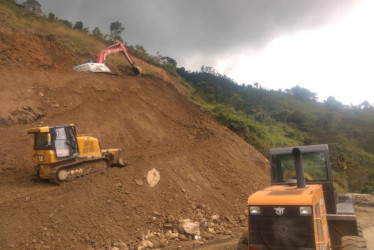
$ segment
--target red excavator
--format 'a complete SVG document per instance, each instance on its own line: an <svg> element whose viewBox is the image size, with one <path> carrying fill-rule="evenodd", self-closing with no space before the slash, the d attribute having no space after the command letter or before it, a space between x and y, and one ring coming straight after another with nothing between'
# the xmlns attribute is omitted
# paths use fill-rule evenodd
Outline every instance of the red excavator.
<svg viewBox="0 0 374 250"><path fill-rule="evenodd" d="M112 45L100 51L100 52L96 61L89 61L79 65L75 66L73 69L77 71L84 72L89 72L87 71L98 73L109 73L111 72L109 68L105 65L106 59L107 56L113 54L113 53L122 52L125 56L131 66L132 69L135 74L136 75L140 75L141 71L141 68L135 65L135 64L123 43L119 42L117 43Z"/></svg>

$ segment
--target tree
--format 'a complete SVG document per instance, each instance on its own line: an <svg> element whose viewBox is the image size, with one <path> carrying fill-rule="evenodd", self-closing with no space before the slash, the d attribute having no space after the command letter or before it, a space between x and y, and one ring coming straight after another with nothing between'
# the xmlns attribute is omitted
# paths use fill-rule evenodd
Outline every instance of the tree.
<svg viewBox="0 0 374 250"><path fill-rule="evenodd" d="M371 107L370 103L366 100L364 101L360 104L358 106L359 109L369 109Z"/></svg>
<svg viewBox="0 0 374 250"><path fill-rule="evenodd" d="M110 26L110 38L115 42L119 41L123 42L123 38L122 40L121 34L125 29L120 22L116 21L117 22L112 22Z"/></svg>
<svg viewBox="0 0 374 250"><path fill-rule="evenodd" d="M317 98L317 94L312 92L309 90L305 88L303 88L297 85L298 86L294 86L296 87L291 88L291 94L297 99L306 102L311 102L309 101L316 102Z"/></svg>
<svg viewBox="0 0 374 250"><path fill-rule="evenodd" d="M48 20L52 22L56 20L56 17L54 13L49 13L48 16Z"/></svg>
<svg viewBox="0 0 374 250"><path fill-rule="evenodd" d="M237 110L238 111L242 109L244 105L244 101L242 97L238 94L236 93L230 97L228 101L228 103L234 107L236 111Z"/></svg>
<svg viewBox="0 0 374 250"><path fill-rule="evenodd" d="M329 96L324 103L325 107L328 111L339 111L343 109L344 107L344 105L340 102L335 99L335 97L331 96Z"/></svg>
<svg viewBox="0 0 374 250"><path fill-rule="evenodd" d="M73 28L76 29L82 30L83 28L83 22L82 21L78 21L74 24Z"/></svg>
<svg viewBox="0 0 374 250"><path fill-rule="evenodd" d="M40 16L42 15L41 5L38 1L34 0L29 0L25 1L22 5L24 8L37 15Z"/></svg>
<svg viewBox="0 0 374 250"><path fill-rule="evenodd" d="M135 49L142 54L146 55L147 53L147 52L143 46L138 44L136 46L135 44Z"/></svg>
<svg viewBox="0 0 374 250"><path fill-rule="evenodd" d="M60 20L63 24L70 28L74 27L73 26L73 25L70 21L66 20Z"/></svg>
<svg viewBox="0 0 374 250"><path fill-rule="evenodd" d="M92 31L92 33L91 33L93 37L95 37L97 39L102 41L105 40L105 36L104 35L100 30L98 27L95 27Z"/></svg>

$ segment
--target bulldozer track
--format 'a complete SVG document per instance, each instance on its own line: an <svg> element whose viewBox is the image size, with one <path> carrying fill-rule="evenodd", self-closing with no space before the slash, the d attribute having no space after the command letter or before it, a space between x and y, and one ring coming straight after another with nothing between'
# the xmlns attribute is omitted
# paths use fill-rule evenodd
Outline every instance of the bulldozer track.
<svg viewBox="0 0 374 250"><path fill-rule="evenodd" d="M111 162L106 158L97 158L95 159L89 159L77 161L73 163L69 163L62 165L53 167L50 172L49 181L53 183L60 184L71 181L79 177L87 175L109 167Z"/></svg>

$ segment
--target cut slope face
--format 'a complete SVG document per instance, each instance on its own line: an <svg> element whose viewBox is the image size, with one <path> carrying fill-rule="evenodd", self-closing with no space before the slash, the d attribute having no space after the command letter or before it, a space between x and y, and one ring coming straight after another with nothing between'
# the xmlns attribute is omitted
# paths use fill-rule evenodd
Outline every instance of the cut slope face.
<svg viewBox="0 0 374 250"><path fill-rule="evenodd" d="M60 46L46 37L5 27L4 20L0 18L0 52L0 98L2 107L0 111L0 217L0 249L47 247L63 249L111 246L115 242L123 241L132 247L149 231L157 232L165 229L165 223L174 224L179 219L201 220L204 216L209 222L211 215L218 215L227 227L244 224L247 195L268 185L268 177L264 170L267 163L263 156L233 133L215 122L209 114L190 102L183 94L186 90L177 82L173 82L170 77L163 79L150 74L138 77L124 75L116 76L74 72L72 62L85 60L76 56L69 49ZM89 134L98 138L103 148L118 147L123 149L124 160L130 165L125 168L112 168L59 186L35 181L31 159L32 137L26 134L26 128L42 125L48 125L76 123L78 134ZM146 175L153 167L160 173L160 180L153 188L147 184ZM139 62L142 67L147 66L145 62Z"/></svg>

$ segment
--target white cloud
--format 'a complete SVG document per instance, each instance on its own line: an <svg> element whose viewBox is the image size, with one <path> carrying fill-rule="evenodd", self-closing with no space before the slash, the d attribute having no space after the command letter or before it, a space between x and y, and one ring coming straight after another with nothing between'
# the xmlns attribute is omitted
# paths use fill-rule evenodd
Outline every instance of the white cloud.
<svg viewBox="0 0 374 250"><path fill-rule="evenodd" d="M373 13L374 9L374 1L365 1L340 22L322 29L302 32L289 36L279 37L271 42L262 53L252 56L236 56L229 61L237 61L237 67L227 73L239 83L253 84L258 81L263 87L271 89L288 88L299 85L317 93L321 101L332 95L338 100L346 104L357 104L365 100L374 103L374 96L370 93L373 88L374 80L374 71L372 70L374 58L374 35L373 31L374 19ZM220 69L224 70L227 59L215 65Z"/></svg>

